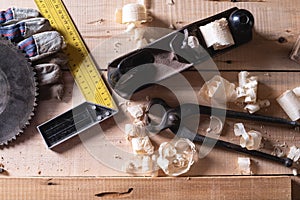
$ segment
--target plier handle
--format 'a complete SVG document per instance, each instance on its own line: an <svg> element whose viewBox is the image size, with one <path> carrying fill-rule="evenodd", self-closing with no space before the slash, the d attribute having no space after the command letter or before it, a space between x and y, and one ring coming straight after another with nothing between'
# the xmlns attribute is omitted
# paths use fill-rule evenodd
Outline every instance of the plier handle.
<svg viewBox="0 0 300 200"><path fill-rule="evenodd" d="M291 167L293 163L292 159L286 158L280 158L276 156L259 151L253 150L249 150L240 146L240 145L235 144L202 135L194 132L190 130L182 123L182 119L194 115L213 115L224 118L226 117L230 118L250 120L280 124L289 125L295 127L299 127L300 123L280 118L271 117L267 116L250 114L242 112L235 111L216 108L194 104L186 103L173 108L168 105L163 99L157 98L153 98L149 103L146 110L148 114L148 123L146 128L149 132L154 133L158 133L166 129L170 129L177 137L183 137L195 142L210 144L227 149L232 150L250 155L259 157L282 164L287 167ZM160 107L160 122L155 123L151 116L156 113L152 113L152 108L156 107L156 106Z"/></svg>

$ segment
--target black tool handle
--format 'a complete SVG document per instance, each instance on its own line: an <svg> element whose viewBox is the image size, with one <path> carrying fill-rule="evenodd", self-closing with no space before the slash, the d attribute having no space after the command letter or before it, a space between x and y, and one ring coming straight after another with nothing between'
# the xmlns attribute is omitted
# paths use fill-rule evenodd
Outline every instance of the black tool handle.
<svg viewBox="0 0 300 200"><path fill-rule="evenodd" d="M200 114L200 115L204 114L205 115L212 115L220 117L226 117L236 119L250 120L253 121L264 122L276 124L287 125L294 127L300 127L300 123L297 121L292 121L282 118L267 116L255 114L248 114L250 113L236 111L217 108L195 104L191 104L187 103L189 104L183 104L176 108L177 112L181 114L181 118L190 117L188 116L195 115Z"/></svg>
<svg viewBox="0 0 300 200"><path fill-rule="evenodd" d="M218 147L220 147L238 152L265 159L282 164L287 167L291 167L294 161L288 158L280 158L276 156L262 152L254 150L249 150L240 146L240 145L235 144L231 143L221 140L213 139L215 138L206 137L202 135L197 134L193 134L194 136L191 141L203 143L204 141L209 144L214 144ZM190 139L192 139L191 138L187 138Z"/></svg>
<svg viewBox="0 0 300 200"><path fill-rule="evenodd" d="M265 116L256 114L251 114L243 112L234 111L230 110L226 110L218 108L214 108L206 106L199 105L200 113L201 114L206 114L211 115L212 113L217 116L225 116L229 118L239 119L250 120L254 121L271 123L278 124L288 125L294 127L300 127L300 123L296 121L290 121L286 119L282 118L273 117L269 116Z"/></svg>

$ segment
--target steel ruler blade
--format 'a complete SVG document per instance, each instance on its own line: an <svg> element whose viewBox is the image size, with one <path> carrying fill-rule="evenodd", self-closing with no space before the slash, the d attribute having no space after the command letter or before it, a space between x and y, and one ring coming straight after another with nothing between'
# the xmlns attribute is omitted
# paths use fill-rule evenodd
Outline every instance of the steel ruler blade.
<svg viewBox="0 0 300 200"><path fill-rule="evenodd" d="M44 17L48 19L52 27L56 30L63 36L67 46L64 52L68 55L69 59L69 67L72 74L78 87L88 103L89 102L93 103L113 109L116 109L116 106L110 93L97 68L96 64L89 53L87 48L66 8L64 4L61 0L35 0L35 2L38 7L40 12Z"/></svg>

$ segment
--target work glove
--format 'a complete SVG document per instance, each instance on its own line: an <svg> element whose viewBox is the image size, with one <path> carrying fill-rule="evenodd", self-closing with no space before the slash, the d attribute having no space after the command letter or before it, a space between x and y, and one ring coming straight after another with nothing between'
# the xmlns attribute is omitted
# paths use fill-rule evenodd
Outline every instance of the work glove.
<svg viewBox="0 0 300 200"><path fill-rule="evenodd" d="M40 16L40 14L36 9L18 8L10 8L4 11L0 11L0 34L10 40L17 45L19 49L23 51L29 59L36 71L39 85L40 98L45 99L54 98L61 99L64 92L64 88L61 68L67 65L67 56L60 51L66 46L63 38L58 32L53 30L48 20Z"/></svg>

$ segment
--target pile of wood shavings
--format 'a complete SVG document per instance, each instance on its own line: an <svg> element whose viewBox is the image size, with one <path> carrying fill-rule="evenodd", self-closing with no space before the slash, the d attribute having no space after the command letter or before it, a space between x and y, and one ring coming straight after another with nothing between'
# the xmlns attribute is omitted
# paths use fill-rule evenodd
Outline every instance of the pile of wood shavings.
<svg viewBox="0 0 300 200"><path fill-rule="evenodd" d="M132 106L128 106L127 111L133 119L133 124L125 124L125 136L132 146L134 158L125 164L125 171L133 174L140 173L144 173L149 174L152 176L157 176L158 170L161 169L166 175L171 176L177 176L182 174L188 172L190 168L194 162L194 156L196 152L195 146L190 140L186 139L179 139L175 138L170 142L166 142L162 143L159 147L158 152L154 152L154 147L151 142L151 140L145 128L145 120L146 116L145 111L145 107L142 105L136 105Z"/></svg>

